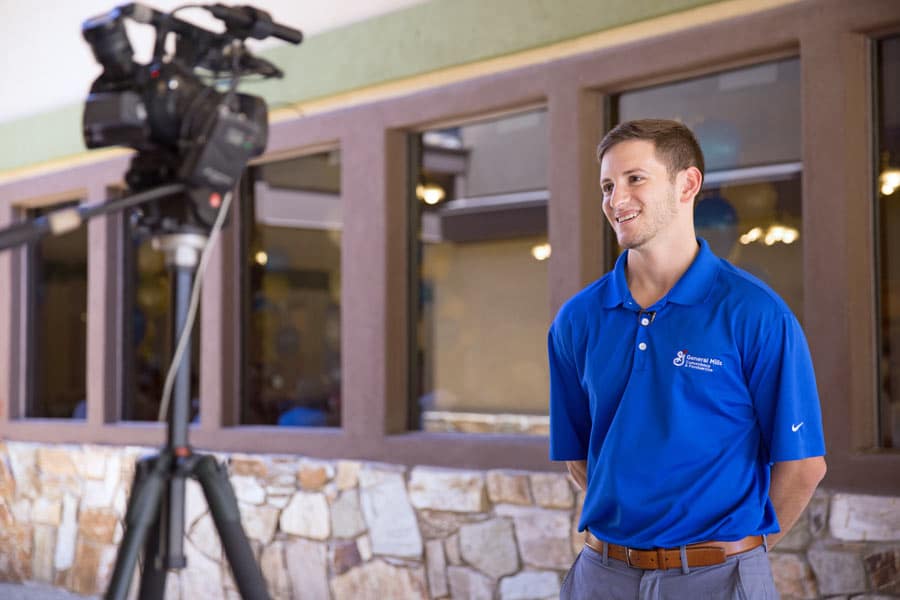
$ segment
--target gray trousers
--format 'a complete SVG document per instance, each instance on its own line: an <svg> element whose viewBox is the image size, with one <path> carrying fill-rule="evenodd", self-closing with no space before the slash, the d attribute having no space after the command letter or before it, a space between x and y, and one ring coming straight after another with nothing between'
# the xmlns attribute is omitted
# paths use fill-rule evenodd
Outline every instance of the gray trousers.
<svg viewBox="0 0 900 600"><path fill-rule="evenodd" d="M643 570L631 567L621 561L605 557L586 545L574 562L562 585L560 598L564 600L684 600L688 599L733 600L777 600L779 596L775 588L766 550L762 546L742 554L730 557L722 564L705 567L691 567L685 572L681 569L655 570Z"/></svg>

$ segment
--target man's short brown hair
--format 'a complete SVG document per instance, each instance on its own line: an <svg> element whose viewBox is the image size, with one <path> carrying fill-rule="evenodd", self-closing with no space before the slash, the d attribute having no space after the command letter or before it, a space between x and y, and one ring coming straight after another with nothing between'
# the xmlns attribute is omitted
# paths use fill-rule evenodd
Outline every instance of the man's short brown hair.
<svg viewBox="0 0 900 600"><path fill-rule="evenodd" d="M693 165L704 175L704 160L702 151L694 135L685 125L678 121L661 119L642 119L621 123L608 132L597 147L597 158L600 163L604 155L610 148L621 142L632 140L645 140L653 142L658 158L666 165L670 178L674 178L677 173Z"/></svg>

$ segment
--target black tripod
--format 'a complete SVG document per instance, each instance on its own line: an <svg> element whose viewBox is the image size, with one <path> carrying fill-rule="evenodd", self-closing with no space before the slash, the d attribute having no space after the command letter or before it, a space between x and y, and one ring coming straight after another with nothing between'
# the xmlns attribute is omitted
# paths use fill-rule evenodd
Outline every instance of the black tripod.
<svg viewBox="0 0 900 600"><path fill-rule="evenodd" d="M144 552L139 600L159 600L163 598L168 570L184 568L187 562L183 550L185 519L185 487L188 476L200 483L241 596L246 600L269 600L266 585L241 523L238 505L225 468L210 455L194 454L188 444L188 426L190 414L190 344L189 340L177 368L172 405L169 411L167 444L157 454L138 461L125 521L125 534L119 549L109 587L104 598L108 600L125 600L142 545ZM154 237L154 246L165 253L171 272L174 340L178 339L186 324L191 290L200 254L206 243L206 236L194 233L181 233Z"/></svg>
<svg viewBox="0 0 900 600"><path fill-rule="evenodd" d="M210 455L194 454L188 444L190 380L190 337L178 365L173 392L174 401L168 416L167 442L157 455L145 458L138 462L125 519L125 533L117 555L111 581L105 596L106 600L126 600L140 551L144 546L144 560L139 599L144 600L161 600L165 591L165 583L168 570L186 567L183 545L185 518L185 479L191 477L200 483L241 596L245 600L270 600L265 582L241 523L238 505L225 468ZM35 241L49 234L59 234L73 229L90 218L165 199L174 200L177 207L187 204L181 196L189 189L182 183L169 183L119 199L97 204L65 209L0 230L0 250ZM172 272L173 340L179 339L187 321L191 290L200 255L207 242L205 233L169 233L154 236L155 247L164 252ZM221 216L227 214L223 205Z"/></svg>

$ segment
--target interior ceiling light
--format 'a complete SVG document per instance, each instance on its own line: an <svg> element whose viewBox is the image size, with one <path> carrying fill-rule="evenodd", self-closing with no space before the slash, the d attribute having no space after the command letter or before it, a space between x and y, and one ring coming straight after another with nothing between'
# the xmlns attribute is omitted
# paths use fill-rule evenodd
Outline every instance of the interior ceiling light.
<svg viewBox="0 0 900 600"><path fill-rule="evenodd" d="M426 184L419 184L416 188L416 196L426 204L432 206L437 204L445 198L446 194L445 190L441 186L431 183Z"/></svg>
<svg viewBox="0 0 900 600"><path fill-rule="evenodd" d="M268 262L268 256L266 252L262 251L258 251L255 255L255 261L260 265L265 266Z"/></svg>
<svg viewBox="0 0 900 600"><path fill-rule="evenodd" d="M539 261L543 261L547 259L551 256L551 247L549 243L542 243L544 244L539 244L532 247L531 253L534 258Z"/></svg>
<svg viewBox="0 0 900 600"><path fill-rule="evenodd" d="M799 238L799 231L793 227L777 224L773 224L765 230L760 227L754 227L746 233L740 236L739 240L742 245L748 245L755 242L760 242L767 246L771 246L777 243L791 244Z"/></svg>
<svg viewBox="0 0 900 600"><path fill-rule="evenodd" d="M891 195L900 187L900 169L887 169L882 172L879 178L880 188L881 193L886 196Z"/></svg>

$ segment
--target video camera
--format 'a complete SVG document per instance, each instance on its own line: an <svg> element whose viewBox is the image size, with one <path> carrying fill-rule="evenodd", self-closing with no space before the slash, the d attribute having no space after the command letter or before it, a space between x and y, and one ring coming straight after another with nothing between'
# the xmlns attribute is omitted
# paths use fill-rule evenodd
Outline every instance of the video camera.
<svg viewBox="0 0 900 600"><path fill-rule="evenodd" d="M131 190L143 190L175 181L187 184L191 202L170 202L145 209L144 224L157 231L174 232L186 226L207 230L215 218L222 195L235 186L250 158L260 155L266 147L268 130L267 109L264 99L235 91L241 76L282 77L282 72L268 61L252 56L243 44L247 38L262 39L272 36L298 45L302 40L302 32L273 22L269 13L249 6L231 7L220 4L193 7L206 9L225 24L225 32L215 33L174 17L175 12L166 14L138 3L128 3L82 23L82 33L104 71L93 83L83 111L83 134L87 148L125 146L137 150L125 179ZM136 63L123 21L127 18L157 29L153 56L148 64ZM174 53L166 56L166 41L170 34L175 36Z"/></svg>

